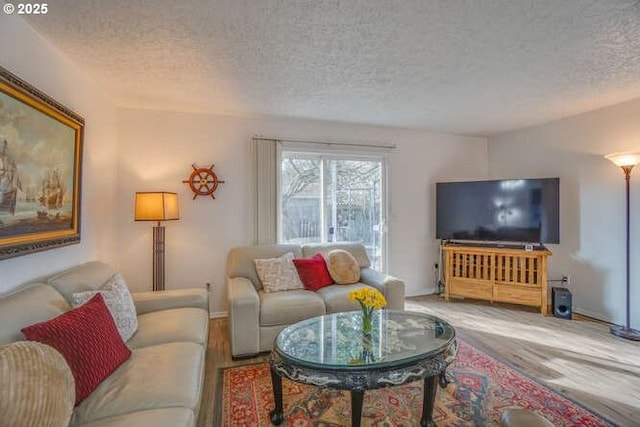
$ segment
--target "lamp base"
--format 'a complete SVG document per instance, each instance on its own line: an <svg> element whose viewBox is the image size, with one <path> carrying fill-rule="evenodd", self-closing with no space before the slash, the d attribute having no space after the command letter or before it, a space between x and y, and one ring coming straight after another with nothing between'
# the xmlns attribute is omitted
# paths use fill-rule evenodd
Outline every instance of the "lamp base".
<svg viewBox="0 0 640 427"><path fill-rule="evenodd" d="M164 249L165 245L165 227L160 225L153 227L153 291L160 291L165 290L165 253Z"/></svg>
<svg viewBox="0 0 640 427"><path fill-rule="evenodd" d="M624 326L613 325L610 329L611 334L622 338L636 341L640 341L640 331Z"/></svg>

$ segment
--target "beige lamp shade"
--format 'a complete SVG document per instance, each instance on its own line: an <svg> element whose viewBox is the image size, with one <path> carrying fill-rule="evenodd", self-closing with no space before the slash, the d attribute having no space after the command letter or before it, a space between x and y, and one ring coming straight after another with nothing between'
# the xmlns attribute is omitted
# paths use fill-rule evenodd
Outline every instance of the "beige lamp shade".
<svg viewBox="0 0 640 427"><path fill-rule="evenodd" d="M135 203L135 221L155 221L178 220L179 216L178 200L177 193L165 192L136 192Z"/></svg>
<svg viewBox="0 0 640 427"><path fill-rule="evenodd" d="M622 153L613 153L605 156L605 158L609 160L616 165L620 167L632 167L640 163L640 152L626 152Z"/></svg>

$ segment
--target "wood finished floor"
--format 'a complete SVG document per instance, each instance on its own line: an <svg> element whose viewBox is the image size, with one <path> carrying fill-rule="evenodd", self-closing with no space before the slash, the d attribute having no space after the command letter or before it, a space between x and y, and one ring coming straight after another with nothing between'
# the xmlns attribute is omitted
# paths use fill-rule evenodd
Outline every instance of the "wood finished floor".
<svg viewBox="0 0 640 427"><path fill-rule="evenodd" d="M407 298L405 308L435 315L447 321L455 327L458 336L496 358L604 416L620 426L627 427L640 426L640 342L633 342L614 337L609 333L608 325L583 319L571 321L542 316L536 311L527 307L468 300L456 300L447 303L437 296ZM215 393L219 392L218 369L226 367L266 361L268 354L235 362L231 359L226 319L212 319L211 324L202 405L198 422L198 427L219 427L214 424Z"/></svg>

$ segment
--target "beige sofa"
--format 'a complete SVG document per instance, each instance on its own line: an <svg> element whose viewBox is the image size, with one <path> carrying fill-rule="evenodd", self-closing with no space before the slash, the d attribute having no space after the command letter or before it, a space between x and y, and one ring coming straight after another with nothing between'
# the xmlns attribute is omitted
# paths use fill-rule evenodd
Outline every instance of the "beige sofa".
<svg viewBox="0 0 640 427"><path fill-rule="evenodd" d="M228 304L229 330L233 358L244 357L271 350L276 336L287 325L312 317L329 313L358 310L358 304L347 299L348 293L354 289L364 286L371 286L381 291L387 300L389 309L403 310L405 287L402 280L371 269L369 260L363 245L358 243L337 243L333 244L307 244L302 246L286 244L249 246L234 248L228 253L226 283ZM254 259L275 258L292 251L295 258L309 258L318 253L326 254L334 249L343 249L349 251L357 260L361 269L360 283L349 285L330 285L315 292L306 290L294 290L265 293L255 268Z"/></svg>
<svg viewBox="0 0 640 427"><path fill-rule="evenodd" d="M126 343L133 354L109 376L83 401L74 410L70 425L90 427L123 427L138 426L171 427L196 425L203 385L209 324L208 295L204 289L183 289L158 292L132 293L138 317L138 329ZM24 286L8 295L0 296L0 345L25 339L20 331L23 327L50 319L71 309L68 302L74 292L97 289L116 272L113 268L101 262L91 262L67 270L55 275Z"/></svg>

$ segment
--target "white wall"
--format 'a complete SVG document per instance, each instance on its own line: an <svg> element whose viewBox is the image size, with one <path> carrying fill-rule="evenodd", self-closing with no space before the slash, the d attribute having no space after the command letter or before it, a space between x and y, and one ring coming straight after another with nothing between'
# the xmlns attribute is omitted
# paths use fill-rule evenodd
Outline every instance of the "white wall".
<svg viewBox="0 0 640 427"><path fill-rule="evenodd" d="M434 181L480 179L490 175L495 178L561 176L561 245L552 245L551 278L569 273L577 311L621 324L624 320L624 184L621 172L601 156L612 151L640 150L640 99L538 127L508 133L489 139L488 152L486 140L403 130L312 121L269 118L243 118L133 110L117 110L81 72L18 17L0 14L0 64L86 118L82 193L82 244L0 261L0 294L24 281L93 259L101 259L121 268L134 290L149 290L151 223L133 223L133 193L142 190L176 190L181 196L182 220L167 224L168 287L203 286L206 281L212 284L212 310L223 311L226 305L223 284L226 253L230 247L251 243L252 227L249 141L253 134L294 138L394 142L397 146L390 158L389 271L407 280L407 294L414 295L433 291L433 265L437 258L437 245L434 239ZM180 181L188 177L192 161L204 166L214 162L221 179L228 181L219 188L216 200L201 198L193 201L187 186ZM640 249L635 242L640 242L640 178L636 170L632 180L632 307L640 306ZM632 325L640 329L640 310L632 310Z"/></svg>
<svg viewBox="0 0 640 427"><path fill-rule="evenodd" d="M562 274L570 274L575 311L622 325L625 321L625 221L624 176L621 170L605 159L602 155L619 151L640 151L640 99L632 101L536 127L508 133L489 139L489 168L492 178L538 177L560 176L561 185L561 244L549 246L554 253L550 260L550 278L560 278ZM631 181L631 246L631 325L640 329L640 214L640 171L634 170Z"/></svg>
<svg viewBox="0 0 640 427"><path fill-rule="evenodd" d="M0 64L11 72L84 117L85 127L81 219L81 243L65 247L0 261L0 294L8 291L23 282L86 261L98 259L113 263L117 261L113 231L115 206L117 139L117 111L103 95L63 56L55 50L20 18L14 15L0 14Z"/></svg>
<svg viewBox="0 0 640 427"><path fill-rule="evenodd" d="M178 192L181 198L181 220L167 223L167 288L212 285L212 311L225 311L224 274L227 251L232 247L252 243L253 229L249 140L256 134L303 139L388 142L398 145L390 156L389 171L390 216L389 221L389 272L407 280L407 295L430 293L434 288L433 265L437 259L437 246L434 239L434 183L438 180L487 178L487 152L485 139L335 123L262 117L230 117L118 109L70 62L16 16L0 15L0 61L4 67L83 116L86 120L82 191L82 240L80 244L0 261L0 293L7 292L24 282L89 260L100 259L119 267L134 290L150 290L151 224L133 222L133 199L135 191L166 190ZM214 200L203 198L193 200L187 185L180 182L188 177L194 161L203 167L215 162L217 174L227 183L221 185Z"/></svg>
<svg viewBox="0 0 640 427"><path fill-rule="evenodd" d="M181 220L166 223L167 262L167 288L211 285L212 312L226 311L224 276L227 251L234 246L251 244L253 236L250 139L258 134L286 138L395 143L397 147L390 156L389 171L390 218L389 225L389 272L406 280L408 295L433 292L433 265L437 258L437 246L434 239L434 182L440 179L474 179L487 177L486 139L463 137L367 126L360 126L326 122L262 117L234 117L124 109L119 114L120 141L117 231L121 270L134 290L148 290L151 286L151 223L133 222L133 200L135 191L157 190L174 191L180 195ZM212 162L219 177L226 182L215 192L216 200L200 197L194 200L187 184L180 182L188 177L194 162L207 168Z"/></svg>

